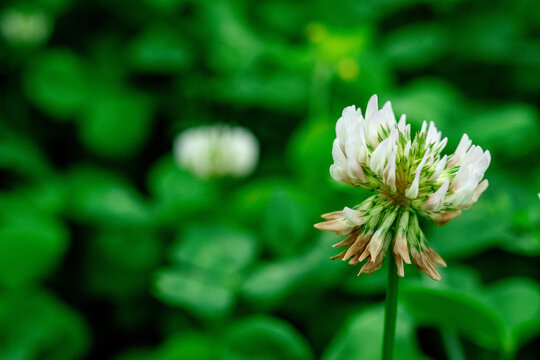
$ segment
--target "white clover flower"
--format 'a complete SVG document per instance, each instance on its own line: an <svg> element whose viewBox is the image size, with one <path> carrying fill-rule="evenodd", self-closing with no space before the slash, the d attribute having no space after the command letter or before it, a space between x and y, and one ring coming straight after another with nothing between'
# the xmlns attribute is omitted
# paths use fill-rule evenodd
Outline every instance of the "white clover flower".
<svg viewBox="0 0 540 360"><path fill-rule="evenodd" d="M11 9L4 12L0 17L0 31L5 39L11 43L16 44L30 45L40 43L47 39L52 29L52 22L46 13L38 11L24 11L15 9Z"/></svg>
<svg viewBox="0 0 540 360"><path fill-rule="evenodd" d="M319 230L332 231L348 238L333 246L349 248L333 258L340 258L354 265L368 258L360 273L370 273L380 268L387 250L391 245L398 268L398 275L404 276L403 261L410 264L410 256L417 267L436 280L441 278L433 264L447 266L441 257L430 247L418 223L418 215L432 219L437 225L443 225L473 205L488 186L488 180L482 180L491 160L489 151L484 151L478 146L472 145L472 141L464 134L454 154L449 157L441 154L447 142L447 138L441 139L441 134L432 122L423 122L421 131L411 137L411 129L403 114L397 122L389 101L379 111L376 94L369 101L363 117L361 110L352 106L345 108L336 126L336 137L332 150L334 163L329 170L334 180L373 191L377 193L357 206L322 215L327 221L315 225Z"/></svg>
<svg viewBox="0 0 540 360"><path fill-rule="evenodd" d="M189 129L178 135L174 141L174 153L176 162L181 166L189 170L201 178L222 177L228 176L237 177L243 177L249 175L254 169L257 163L259 154L259 145L255 136L247 129L240 127L233 127L222 124L209 126L203 126Z"/></svg>

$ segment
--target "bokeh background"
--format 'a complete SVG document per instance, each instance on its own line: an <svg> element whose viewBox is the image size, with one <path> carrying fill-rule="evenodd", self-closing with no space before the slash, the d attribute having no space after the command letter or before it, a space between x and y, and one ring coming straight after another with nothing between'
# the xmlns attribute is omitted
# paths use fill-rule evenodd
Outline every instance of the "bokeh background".
<svg viewBox="0 0 540 360"><path fill-rule="evenodd" d="M356 278L359 267L330 261L336 236L318 232L312 227L321 214L359 203L368 193L334 183L328 173L335 122L346 105L363 107L374 92L382 101L391 100L396 114L406 113L416 130L423 120L432 120L448 139L450 153L466 131L476 144L492 151L492 164L486 175L491 185L474 207L443 228L424 223L430 243L450 264L436 283L408 265L400 289L396 359L539 359L540 299L538 256L540 252L540 43L540 2L533 0L470 1L460 0L295 0L54 0L4 1L0 7L0 360L65 359L171 360L176 359L299 359L378 359L380 354L386 269ZM255 172L242 178L201 178L176 164L173 151L173 139L187 128L219 122L248 128L260 143L260 156Z"/></svg>

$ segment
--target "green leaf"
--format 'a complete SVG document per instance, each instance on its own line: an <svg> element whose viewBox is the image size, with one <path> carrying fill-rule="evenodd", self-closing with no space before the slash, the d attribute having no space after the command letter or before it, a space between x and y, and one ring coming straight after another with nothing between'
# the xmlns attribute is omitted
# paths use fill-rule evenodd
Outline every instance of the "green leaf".
<svg viewBox="0 0 540 360"><path fill-rule="evenodd" d="M288 360L301 360L314 358L312 351L306 342L296 330L290 325L284 321L266 316L254 316L243 320L232 326L225 336L223 360L269 360L273 359Z"/></svg>
<svg viewBox="0 0 540 360"><path fill-rule="evenodd" d="M319 24L320 28L315 27L316 31L313 31L314 27L308 27L307 30L308 37L315 43L318 51L318 57L325 62L335 64L343 59L357 56L366 52L368 44L372 37L371 30L368 26L359 26L353 29L346 31L342 31L329 28Z"/></svg>
<svg viewBox="0 0 540 360"><path fill-rule="evenodd" d="M241 271L251 264L256 254L257 248L257 241L251 234L223 226L195 226L190 228L176 240L170 253L173 261L177 264L175 268L163 270L157 274L154 285L155 295L163 301L169 304L183 307L190 312L199 317L214 318L225 316L230 312L234 304L241 277Z"/></svg>
<svg viewBox="0 0 540 360"><path fill-rule="evenodd" d="M475 16L469 16L464 18L459 28L460 32L456 34L459 41L456 41L453 47L455 55L463 58L466 60L484 64L497 63L506 64L516 57L515 42L520 41L522 30L522 22L520 16L509 16L508 11L497 11L496 8L489 8Z"/></svg>
<svg viewBox="0 0 540 360"><path fill-rule="evenodd" d="M323 353L322 360L344 360L348 359L379 360L382 354L382 340L384 317L384 310L382 305L377 305L362 310L350 317ZM398 315L396 333L396 340L394 350L394 358L397 360L425 360L428 358L423 356L417 347L416 341L414 337L415 331L413 324L410 317L401 306L398 310Z"/></svg>
<svg viewBox="0 0 540 360"><path fill-rule="evenodd" d="M85 221L100 226L124 225L139 226L147 224L149 220L149 214L147 206L141 195L129 184L114 173L103 170L88 168L80 168L72 171L68 176L70 193L69 202L69 215L81 221Z"/></svg>
<svg viewBox="0 0 540 360"><path fill-rule="evenodd" d="M467 132L474 143L510 158L518 158L538 148L538 140L535 135L540 131L540 118L537 111L534 107L524 104L510 104L505 106L494 108L484 109L475 116L467 118L467 124L464 128Z"/></svg>
<svg viewBox="0 0 540 360"><path fill-rule="evenodd" d="M523 278L507 278L492 285L486 290L485 295L488 301L503 319L513 341L513 350L516 350L520 345L525 343L540 333L540 286L534 280Z"/></svg>
<svg viewBox="0 0 540 360"><path fill-rule="evenodd" d="M211 360L216 359L216 353L220 346L216 346L215 341L205 334L201 333L184 333L179 336L178 335L171 338L161 345L156 354L150 359L163 360L175 360L179 359L202 360Z"/></svg>
<svg viewBox="0 0 540 360"><path fill-rule="evenodd" d="M384 293L386 286L387 263L385 261L381 269L371 274L363 274L357 277L360 267L354 267L354 271L348 271L350 272L345 279L344 288L347 292L358 295L377 294ZM349 266L346 262L342 262L341 266Z"/></svg>
<svg viewBox="0 0 540 360"><path fill-rule="evenodd" d="M310 228L305 225L309 223L308 207L303 204L291 193L284 190L277 190L272 193L263 216L263 233L268 246L273 252L279 256L292 256L302 250L302 243Z"/></svg>
<svg viewBox="0 0 540 360"><path fill-rule="evenodd" d="M134 154L140 150L149 134L152 117L152 106L149 98L138 93L112 90L105 88L97 87L82 117L82 121L79 131L81 141L88 149L101 156L116 158L126 157Z"/></svg>
<svg viewBox="0 0 540 360"><path fill-rule="evenodd" d="M74 0L35 0L34 2L36 3L55 14L59 14L63 13L71 7Z"/></svg>
<svg viewBox="0 0 540 360"><path fill-rule="evenodd" d="M289 143L288 154L291 167L303 177L319 179L328 177L328 169L332 161L331 153L332 143L335 137L335 124L328 121L313 121L301 125L294 133Z"/></svg>
<svg viewBox="0 0 540 360"><path fill-rule="evenodd" d="M512 200L508 193L498 192L493 184L473 207L465 211L461 215L444 226L433 226L432 231L428 233L428 238L432 239L433 246L436 250L443 258L471 256L489 248L500 245L506 240L510 238L510 225L511 217L507 215L511 212L512 204Z"/></svg>
<svg viewBox="0 0 540 360"><path fill-rule="evenodd" d="M149 29L133 41L128 50L128 56L129 64L136 70L148 72L167 73L173 73L187 69L192 64L192 55L187 43L183 40L182 35L178 33L173 29L161 27Z"/></svg>
<svg viewBox="0 0 540 360"><path fill-rule="evenodd" d="M251 303L266 307L272 307L277 305L286 297L299 287L297 286L306 279L306 269L301 258L297 259L295 258L271 263L259 266L246 280L242 287L242 295Z"/></svg>
<svg viewBox="0 0 540 360"><path fill-rule="evenodd" d="M5 169L20 175L27 177L37 177L49 174L51 170L46 158L43 153L31 140L20 134L11 133L6 129L0 126L0 168Z"/></svg>
<svg viewBox="0 0 540 360"><path fill-rule="evenodd" d="M180 235L171 250L171 256L174 261L180 264L189 264L204 269L222 273L235 273L245 268L254 260L257 250L257 239L252 235L248 233L223 226L209 225L211 226L195 226L188 229L185 233Z"/></svg>
<svg viewBox="0 0 540 360"><path fill-rule="evenodd" d="M165 13L173 13L184 5L189 4L189 0L143 0L147 5L158 11Z"/></svg>
<svg viewBox="0 0 540 360"><path fill-rule="evenodd" d="M234 303L240 280L240 272L252 262L256 254L257 248L257 241L251 234L222 226L195 226L188 229L183 236L179 236L170 253L173 261L177 264L175 268L163 270L157 274L154 285L154 292L157 297L166 303L177 306L181 306L198 317L215 318L226 316L231 310Z"/></svg>
<svg viewBox="0 0 540 360"><path fill-rule="evenodd" d="M12 199L0 198L0 243L0 284L8 286L20 286L40 280L47 276L56 268L68 245L68 232L64 225L55 218L40 212L22 199Z"/></svg>
<svg viewBox="0 0 540 360"><path fill-rule="evenodd" d="M66 120L70 118L81 110L87 98L88 93L87 82L87 76L85 67L81 60L75 54L68 50L54 50L45 53L32 61L25 75L24 82L27 98L48 115L57 120Z"/></svg>
<svg viewBox="0 0 540 360"><path fill-rule="evenodd" d="M161 252L161 245L159 239L151 231L132 230L122 230L111 230L99 233L94 241L99 253L110 262L118 266L131 271L143 270L147 270L159 263Z"/></svg>
<svg viewBox="0 0 540 360"><path fill-rule="evenodd" d="M180 269L164 270L157 273L154 284L154 293L156 297L167 304L175 306L181 306L194 315L203 318L217 318L225 316L230 312L235 301L235 297L233 289L224 282L224 279L216 274L207 273L193 269L179 268Z"/></svg>
<svg viewBox="0 0 540 360"><path fill-rule="evenodd" d="M267 179L255 180L247 184L234 193L234 208L236 216L243 219L247 222L256 224L260 223L260 218L259 214L264 212L267 205L276 189L285 189L290 190L294 187L291 184L280 179Z"/></svg>
<svg viewBox="0 0 540 360"><path fill-rule="evenodd" d="M33 184L26 186L22 186L17 189L17 195L32 203L36 208L46 213L53 214L58 214L65 208L67 201L67 187L62 176L53 176L49 177L43 177Z"/></svg>
<svg viewBox="0 0 540 360"><path fill-rule="evenodd" d="M217 359L220 347L216 344L215 340L211 338L206 334L194 332L183 332L180 334L176 334L167 339L155 349L151 350L131 350L117 357L116 360L177 360L181 359L198 360L212 360Z"/></svg>
<svg viewBox="0 0 540 360"><path fill-rule="evenodd" d="M242 72L226 77L220 79L213 84L211 93L219 100L224 102L246 106L258 106L270 109L279 109L292 110L300 107L304 107L308 99L309 91L309 84L304 76L293 71L275 70L270 77L268 73L265 69L254 69L248 72Z"/></svg>
<svg viewBox="0 0 540 360"><path fill-rule="evenodd" d="M36 292L13 292L0 294L0 344L0 359L26 359L61 360L73 360L83 358L89 346L89 332L82 318L77 313L46 293Z"/></svg>
<svg viewBox="0 0 540 360"><path fill-rule="evenodd" d="M497 313L477 297L470 295L463 291L447 288L428 288L423 286L411 284L403 285L400 290L400 298L417 321L423 324L434 326L455 331L467 337L472 341L482 346L492 349L506 348L508 340L505 335L505 325Z"/></svg>
<svg viewBox="0 0 540 360"><path fill-rule="evenodd" d="M522 176L517 173L509 173L505 171L500 171L489 176L490 186L490 191L505 195L506 196L498 195L503 200L497 217L500 221L509 222L508 226L510 231L508 238L504 237L504 241L500 243L501 247L508 251L522 255L529 256L535 256L540 254L540 208L538 205L539 200L537 193L538 188L535 183L526 176Z"/></svg>
<svg viewBox="0 0 540 360"><path fill-rule="evenodd" d="M289 257L303 252L308 244L307 234L311 231L310 221L315 215L318 202L306 192L301 190L291 182L278 179L266 180L253 182L242 188L235 194L234 201L235 216L243 219L247 223L252 223L254 227L260 227L262 237L268 249L279 257Z"/></svg>
<svg viewBox="0 0 540 360"><path fill-rule="evenodd" d="M451 135L457 132L460 134L455 137L461 136L461 130L455 129L451 121L460 115L462 99L459 93L449 84L437 78L423 78L410 83L398 94L391 95L388 99L392 101L392 106L396 115L403 114L407 114L407 121L413 124L413 129L419 130L423 121L434 121L438 129L442 131L445 136L449 136L449 140L452 140Z"/></svg>
<svg viewBox="0 0 540 360"><path fill-rule="evenodd" d="M210 49L208 62L213 67L224 72L230 72L236 70L245 70L246 67L252 65L257 58L262 53L266 45L263 40L257 37L249 26L241 9L237 4L229 2L213 2L205 4L203 10L204 12L204 26L209 35L208 45Z"/></svg>
<svg viewBox="0 0 540 360"><path fill-rule="evenodd" d="M335 254L335 250L331 246L331 234L323 233L317 235L316 241L301 255L289 259L276 261L264 264L255 269L242 285L242 295L252 303L265 308L272 308L280 304L282 300L294 293L325 289L334 286L336 282L343 278L349 269L346 264L330 260L331 256Z"/></svg>
<svg viewBox="0 0 540 360"><path fill-rule="evenodd" d="M161 259L162 245L159 238L150 231L142 229L115 229L100 231L89 243L85 251L85 278L88 287L93 293L117 300L128 301L136 296L146 295L151 279L151 274L157 267Z"/></svg>
<svg viewBox="0 0 540 360"><path fill-rule="evenodd" d="M179 168L179 167L169 155L159 160L150 170L147 182L150 192L155 200L152 208L154 219L157 223L174 224L178 223L182 217L209 208L215 204L218 199L217 190L214 183L201 179L190 173Z"/></svg>
<svg viewBox="0 0 540 360"><path fill-rule="evenodd" d="M395 67L400 68L416 68L431 64L443 55L447 49L449 35L446 28L440 24L432 23L415 23L411 25L399 27L388 35L384 45L384 53L388 55Z"/></svg>

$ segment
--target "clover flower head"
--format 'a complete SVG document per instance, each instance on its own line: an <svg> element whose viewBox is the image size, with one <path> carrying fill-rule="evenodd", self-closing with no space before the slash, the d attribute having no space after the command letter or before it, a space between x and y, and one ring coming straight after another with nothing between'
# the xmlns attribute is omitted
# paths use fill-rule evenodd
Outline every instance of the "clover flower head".
<svg viewBox="0 0 540 360"><path fill-rule="evenodd" d="M431 248L419 225L418 216L432 219L437 225L443 225L460 215L462 211L471 207L488 186L488 180L482 180L491 160L489 152L474 144L465 133L452 156L441 154L447 143L447 138L442 138L434 123L423 122L421 130L413 136L404 114L397 122L390 101L379 110L376 94L370 99L364 114L353 106L346 107L336 125L336 136L332 151L334 163L330 168L331 175L336 181L375 192L376 193L357 206L322 215L326 221L315 225L320 230L331 231L347 238L333 246L348 248L332 259L349 260L350 264L355 265L367 259L359 273L370 273L380 268L387 251L391 247L397 266L398 275L404 276L403 262L410 264L412 259L415 265L433 279L440 280L440 276L434 265L446 266L444 260Z"/></svg>
<svg viewBox="0 0 540 360"><path fill-rule="evenodd" d="M52 29L52 22L46 13L35 10L33 11L25 11L18 9L9 9L0 16L0 32L7 41L16 44L26 44L30 45L40 43L47 39Z"/></svg>
<svg viewBox="0 0 540 360"><path fill-rule="evenodd" d="M240 127L233 127L223 124L219 124L188 129L178 135L174 141L174 152L176 163L192 172L200 178L237 177L245 177L253 171L257 163L259 154L259 145L255 136L247 129Z"/></svg>

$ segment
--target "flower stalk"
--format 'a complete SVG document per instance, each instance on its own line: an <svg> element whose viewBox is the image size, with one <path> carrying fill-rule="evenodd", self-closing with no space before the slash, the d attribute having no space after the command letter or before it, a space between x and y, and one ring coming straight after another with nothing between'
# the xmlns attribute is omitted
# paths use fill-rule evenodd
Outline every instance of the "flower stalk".
<svg viewBox="0 0 540 360"><path fill-rule="evenodd" d="M392 360L393 356L393 350L395 341L395 337L397 318L397 309L398 287L399 278L398 278L396 270L396 264L393 257L389 255L388 266L388 273L386 294L385 313L383 339L382 360Z"/></svg>

